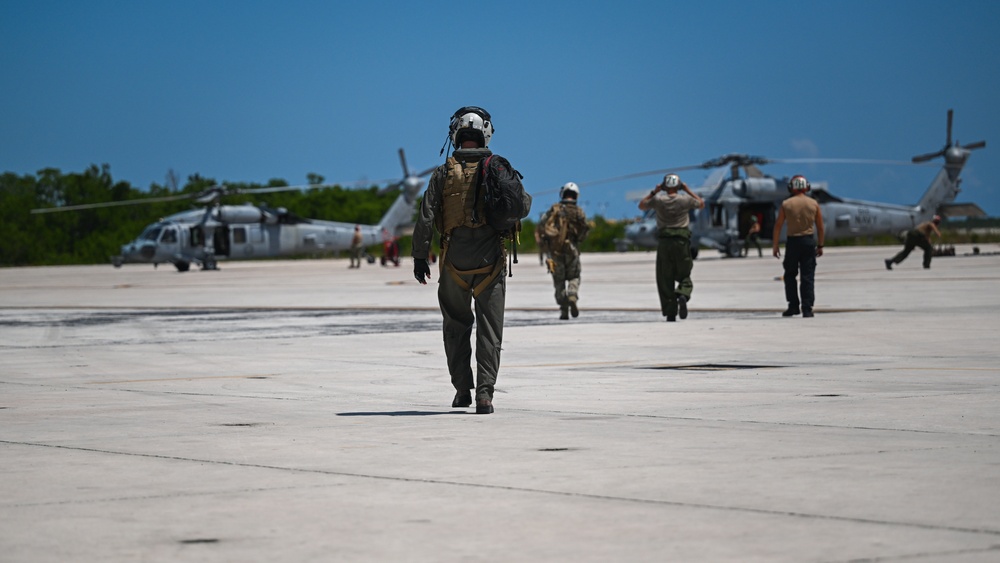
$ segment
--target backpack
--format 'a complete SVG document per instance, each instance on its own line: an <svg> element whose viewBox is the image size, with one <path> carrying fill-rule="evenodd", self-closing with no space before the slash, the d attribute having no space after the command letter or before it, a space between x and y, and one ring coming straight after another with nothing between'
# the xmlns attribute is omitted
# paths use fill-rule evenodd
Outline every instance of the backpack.
<svg viewBox="0 0 1000 563"><path fill-rule="evenodd" d="M521 182L523 176L502 156L492 155L481 160L477 168L475 195L475 201L480 201L481 192L485 217L479 217L478 210L474 210L473 221L478 222L485 219L486 223L498 231L513 234L521 218L530 214L531 196L526 193Z"/></svg>
<svg viewBox="0 0 1000 563"><path fill-rule="evenodd" d="M557 251L561 249L565 243L568 229L568 220L564 207L560 204L556 204L550 211L546 220L541 229L541 238L546 241L548 248L552 251Z"/></svg>

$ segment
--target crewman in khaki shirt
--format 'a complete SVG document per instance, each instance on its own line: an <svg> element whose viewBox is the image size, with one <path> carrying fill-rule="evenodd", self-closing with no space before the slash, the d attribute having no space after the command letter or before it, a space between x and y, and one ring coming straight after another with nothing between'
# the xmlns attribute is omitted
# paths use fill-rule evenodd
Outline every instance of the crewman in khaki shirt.
<svg viewBox="0 0 1000 563"><path fill-rule="evenodd" d="M641 211L655 209L658 235L658 245L656 263L656 278L661 311L667 322L676 322L677 316L686 320L688 313L687 304L691 297L693 289L691 274L693 267L693 258L691 254L691 232L689 228L689 211L704 208L704 201L675 174L667 174L662 182L638 203Z"/></svg>
<svg viewBox="0 0 1000 563"><path fill-rule="evenodd" d="M924 250L923 263L923 267L929 270L933 253L933 248L930 242L931 235L935 234L939 240L943 237L937 226L941 221L941 217L935 214L931 221L927 221L920 224L906 233L904 243L904 249L891 259L885 259L885 265L887 269L892 270L893 264L899 264L904 260L917 245Z"/></svg>
<svg viewBox="0 0 1000 563"><path fill-rule="evenodd" d="M791 178L788 184L788 190L793 194L783 202L776 220L773 235L773 255L777 258L781 257L779 242L782 227L787 220L786 254L783 263L785 292L788 308L781 314L785 317L790 317L801 313L804 317L813 317L813 307L815 299L814 285L816 258L822 256L825 233L822 215L819 205L815 200L806 195L811 188L805 176L798 175ZM801 270L801 286L797 287L796 278Z"/></svg>

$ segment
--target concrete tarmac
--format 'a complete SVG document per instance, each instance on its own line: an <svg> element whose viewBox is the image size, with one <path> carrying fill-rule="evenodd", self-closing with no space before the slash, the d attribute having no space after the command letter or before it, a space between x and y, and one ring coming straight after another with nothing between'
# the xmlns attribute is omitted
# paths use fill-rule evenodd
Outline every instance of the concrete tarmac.
<svg viewBox="0 0 1000 563"><path fill-rule="evenodd" d="M508 319L493 416L450 407L453 392L445 366L435 285L414 282L408 258L400 268L347 269L347 260L223 262L220 271L178 273L168 266L0 268L0 561L797 561L1000 561L1000 259L993 244L976 257L966 245L922 270L918 253L888 272L882 262L899 248L831 248L818 260L816 318L783 318L782 266L771 256L724 260L707 251L696 261L690 318L665 324L655 295L654 253L584 255L579 319L559 322L550 280L534 255L522 254L507 287Z"/></svg>

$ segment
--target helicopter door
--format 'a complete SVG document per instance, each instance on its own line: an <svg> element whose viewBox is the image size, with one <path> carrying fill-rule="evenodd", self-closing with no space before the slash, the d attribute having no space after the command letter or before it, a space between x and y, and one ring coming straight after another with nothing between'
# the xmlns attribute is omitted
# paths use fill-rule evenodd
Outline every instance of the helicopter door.
<svg viewBox="0 0 1000 563"><path fill-rule="evenodd" d="M190 238L192 247L203 247L205 244L205 237L204 230L199 224L190 228Z"/></svg>
<svg viewBox="0 0 1000 563"><path fill-rule="evenodd" d="M213 237L214 253L217 256L230 256L230 229L228 225L223 225L214 229Z"/></svg>
<svg viewBox="0 0 1000 563"><path fill-rule="evenodd" d="M723 204L714 203L710 205L710 212L712 219L712 227L725 227L728 220L728 215Z"/></svg>
<svg viewBox="0 0 1000 563"><path fill-rule="evenodd" d="M740 239L745 239L749 231L754 216L762 227L758 236L762 239L770 239L773 231L775 218L773 203L757 203L755 204L740 205L738 221L738 230Z"/></svg>

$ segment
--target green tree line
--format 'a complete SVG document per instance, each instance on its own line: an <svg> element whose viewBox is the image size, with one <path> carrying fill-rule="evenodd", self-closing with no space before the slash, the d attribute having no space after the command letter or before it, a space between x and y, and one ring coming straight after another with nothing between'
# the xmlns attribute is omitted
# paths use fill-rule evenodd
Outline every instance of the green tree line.
<svg viewBox="0 0 1000 563"><path fill-rule="evenodd" d="M182 187L173 188L155 183L146 191L112 178L109 165L93 165L81 172L64 173L54 168L44 169L33 175L19 175L9 172L0 175L0 266L58 265L107 263L110 257L119 253L121 245L135 239L146 226L166 216L201 206L189 199L167 202L157 202L52 213L32 214L33 209L112 202L123 202L198 193L218 183L214 179L192 174ZM376 224L398 195L398 191L383 193L375 186L364 189L347 189L337 185L320 189L226 196L225 204L253 203L285 208L301 217L367 224ZM615 239L623 236L624 224L608 222L599 216L592 218L592 230L582 249L586 251L613 251ZM537 251L533 235L534 222L525 221L518 252ZM227 183L229 187L243 189L288 186L284 180L272 179L267 184ZM323 178L315 174L308 174L310 183L322 184ZM409 237L400 240L405 257L410 247ZM549 202L536 201L534 205L540 212Z"/></svg>

